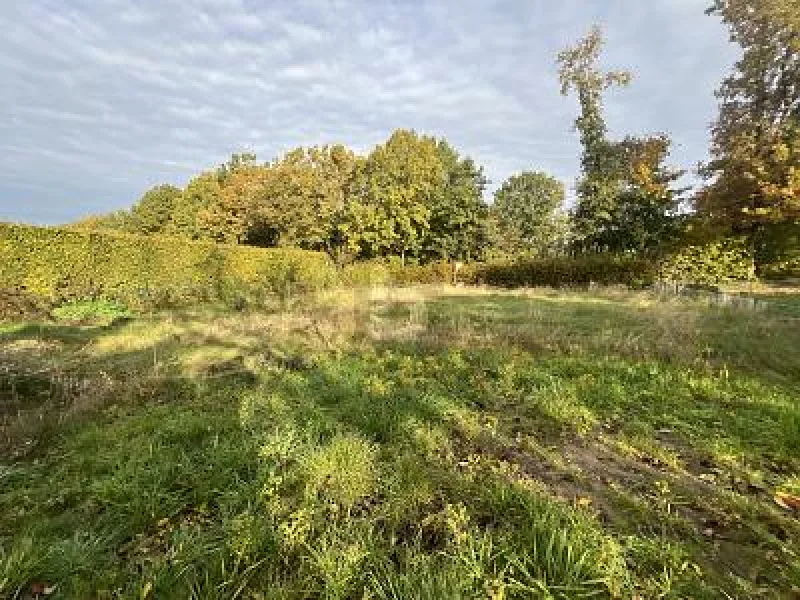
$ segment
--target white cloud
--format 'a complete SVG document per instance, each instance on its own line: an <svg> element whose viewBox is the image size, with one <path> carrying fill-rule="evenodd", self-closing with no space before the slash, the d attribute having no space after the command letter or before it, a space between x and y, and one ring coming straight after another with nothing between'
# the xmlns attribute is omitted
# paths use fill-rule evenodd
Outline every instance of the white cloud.
<svg viewBox="0 0 800 600"><path fill-rule="evenodd" d="M87 213L127 206L149 186L164 181L182 184L193 173L220 162L232 151L251 147L265 160L297 145L339 141L365 152L399 126L446 136L459 150L474 157L495 183L520 169L546 169L571 184L577 174L579 147L572 125L577 108L574 100L559 97L554 61L555 52L581 35L595 20L604 23L608 34L607 64L632 67L639 75L630 90L610 96L607 106L612 133L668 131L679 145L676 157L687 168L706 156L707 124L714 115L713 91L735 55L719 22L702 14L708 0L610 0L591 4L581 0L499 0L495 3L428 0L411 3L385 3L366 0L304 0L294 3L265 3L252 0L155 0L64 3L54 0L0 3L0 115L0 218L57 222Z"/></svg>

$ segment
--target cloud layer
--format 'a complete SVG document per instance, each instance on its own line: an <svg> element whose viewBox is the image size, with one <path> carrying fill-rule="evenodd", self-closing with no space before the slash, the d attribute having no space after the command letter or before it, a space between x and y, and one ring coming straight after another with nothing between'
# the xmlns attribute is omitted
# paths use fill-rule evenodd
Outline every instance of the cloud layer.
<svg viewBox="0 0 800 600"><path fill-rule="evenodd" d="M181 185L193 174L223 161L231 152L249 149L265 160L298 145L340 141L364 152L401 126L447 137L459 150L476 159L496 185L513 172L531 168L547 170L571 185L578 172L579 145L572 126L577 107L574 100L559 97L554 56L561 47L579 38L594 21L606 26L608 66L631 68L638 76L631 88L608 97L607 110L612 133L669 132L676 142L675 163L690 168L706 156L708 124L716 111L713 91L737 55L719 22L702 14L709 0L583 0L413 1L326 0L283 3L261 0L33 0L0 4L0 156L0 220L54 223L130 205L148 186L165 181Z"/></svg>

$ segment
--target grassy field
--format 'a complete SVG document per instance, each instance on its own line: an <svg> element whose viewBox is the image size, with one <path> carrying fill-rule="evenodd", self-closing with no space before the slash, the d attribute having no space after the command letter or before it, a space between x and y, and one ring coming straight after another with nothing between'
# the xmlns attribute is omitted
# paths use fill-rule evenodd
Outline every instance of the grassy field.
<svg viewBox="0 0 800 600"><path fill-rule="evenodd" d="M206 308L121 319L103 324L31 323L0 326L0 596L15 598L489 598L791 598L800 596L800 524L797 513L775 502L776 493L800 494L800 295L767 295L761 311L708 306L702 299L664 299L642 292L497 291L433 287L330 292L255 313Z"/></svg>

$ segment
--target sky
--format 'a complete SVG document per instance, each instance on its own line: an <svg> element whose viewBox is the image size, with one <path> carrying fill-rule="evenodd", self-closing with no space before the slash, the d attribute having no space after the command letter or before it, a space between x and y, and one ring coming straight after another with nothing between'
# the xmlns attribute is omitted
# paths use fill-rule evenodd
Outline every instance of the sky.
<svg viewBox="0 0 800 600"><path fill-rule="evenodd" d="M633 70L636 79L628 89L611 92L606 100L606 116L612 136L666 132L674 139L673 165L691 169L707 157L708 127L717 112L714 91L739 54L717 19L703 14L711 0L273 0L0 0L0 167L0 220L54 224L130 206L149 187L163 182L183 186L191 176L221 163L233 152L248 150L267 161L298 145L343 143L364 154L399 127L446 137L460 151L484 167L493 190L509 175L524 170L544 170L572 187L579 172L580 145L574 129L577 100L560 96L554 56L583 35L594 22L603 25L606 35L605 67Z"/></svg>

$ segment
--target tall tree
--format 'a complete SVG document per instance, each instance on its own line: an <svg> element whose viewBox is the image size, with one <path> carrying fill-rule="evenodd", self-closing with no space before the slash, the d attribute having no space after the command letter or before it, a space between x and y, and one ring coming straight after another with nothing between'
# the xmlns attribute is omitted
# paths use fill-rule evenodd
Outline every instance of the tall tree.
<svg viewBox="0 0 800 600"><path fill-rule="evenodd" d="M431 197L429 227L427 235L422 244L424 257L448 260L474 260L482 256L489 242L487 224L488 208L483 198L486 181L482 169L469 158L461 158L459 154L446 140L442 139L437 144L438 157L443 169L443 178Z"/></svg>
<svg viewBox="0 0 800 600"><path fill-rule="evenodd" d="M721 18L730 29L731 39L742 48L742 56L716 93L720 103L719 115L712 129L712 160L701 169L709 183L698 196L696 203L698 211L735 232L749 234L755 243L777 231L785 231L788 226L800 224L800 0L716 0L708 12Z"/></svg>
<svg viewBox="0 0 800 600"><path fill-rule="evenodd" d="M679 222L677 218L683 190L675 188L677 181L683 176L684 171L667 167L665 163L670 154L671 140L665 135L647 137L629 137L614 144L615 151L619 153L620 166L618 199L610 225L601 238L604 248L612 251L646 253L658 251L670 243L676 233Z"/></svg>
<svg viewBox="0 0 800 600"><path fill-rule="evenodd" d="M639 138L630 136L621 141L609 140L602 112L602 93L613 86L625 86L631 81L631 73L624 71L603 72L597 66L604 42L600 28L595 27L575 46L561 52L558 58L562 95L577 92L582 113L576 122L583 148L582 176L577 185L578 201L573 216L576 249L583 251L639 252L656 250L674 223L680 192L672 187L684 173L664 165L672 143L666 135Z"/></svg>
<svg viewBox="0 0 800 600"><path fill-rule="evenodd" d="M303 248L326 251L333 255L337 254L343 242L339 227L345 207L347 192L356 167L357 160L354 153L342 145L297 148L269 165L259 200L258 209L262 223L277 232L277 243L284 245L295 245Z"/></svg>
<svg viewBox="0 0 800 600"><path fill-rule="evenodd" d="M219 202L221 191L218 177L215 172L205 172L191 179L180 197L176 199L171 218L166 230L170 234L183 236L194 239L211 238L210 233L203 230L199 217L200 213Z"/></svg>
<svg viewBox="0 0 800 600"><path fill-rule="evenodd" d="M574 223L579 244L583 250L602 250L596 238L598 233L612 226L619 193L620 152L607 138L607 128L602 112L602 95L608 89L615 86L627 86L633 76L627 71L603 71L597 66L604 43L601 29L595 25L584 39L562 51L557 58L562 95L569 95L572 91L577 92L581 113L576 122L576 128L580 134L583 151L581 162L582 176L577 186L578 201L574 216Z"/></svg>
<svg viewBox="0 0 800 600"><path fill-rule="evenodd" d="M501 254L512 255L542 256L556 250L564 239L566 232L565 216L560 211L563 207L566 197L564 184L548 174L540 172L522 172L508 178L496 192L491 210L496 225L495 236L495 247Z"/></svg>
<svg viewBox="0 0 800 600"><path fill-rule="evenodd" d="M198 211L197 218L198 229L203 237L208 237L220 242L231 243L242 243L254 245L269 245L270 239L265 240L258 216L257 203L266 178L266 168L257 164L255 154L235 154L215 172L218 188L211 194L207 203ZM209 186L213 191L213 183Z"/></svg>
<svg viewBox="0 0 800 600"><path fill-rule="evenodd" d="M411 130L396 130L385 144L377 146L370 154L359 173L353 188L359 198L348 208L353 217L364 217L364 221L352 223L349 234L356 241L366 255L393 254L404 257L419 254L430 229L431 205L444 176L444 169L439 156L436 139L428 136L422 136Z"/></svg>

